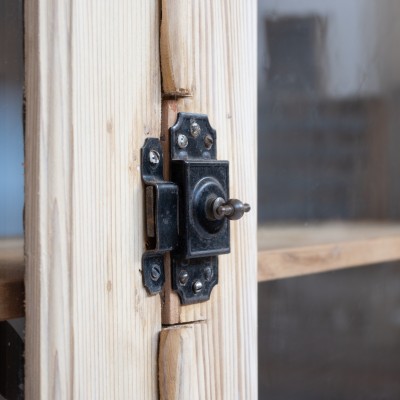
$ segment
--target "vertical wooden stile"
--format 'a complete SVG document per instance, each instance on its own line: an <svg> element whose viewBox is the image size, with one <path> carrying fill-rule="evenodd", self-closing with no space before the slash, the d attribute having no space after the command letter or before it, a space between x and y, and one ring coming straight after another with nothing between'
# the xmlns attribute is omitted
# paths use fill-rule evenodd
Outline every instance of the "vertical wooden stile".
<svg viewBox="0 0 400 400"><path fill-rule="evenodd" d="M162 399L185 399L185 393L196 387L196 396L201 399L257 399L257 297L256 186L257 179L256 160L256 4L254 0L244 2L239 0L220 2L209 0L204 1L162 0L161 52L164 104L162 135L166 135L166 125L171 126L175 121L176 113L182 111L208 114L210 122L217 132L217 159L230 160L230 195L250 203L253 211L237 223L231 223L231 254L219 257L219 283L213 291L209 302L187 306L179 306L176 295L167 289L164 296L163 323L166 327L161 334L159 363L160 383L160 395ZM179 352L188 351L191 356Z"/></svg>
<svg viewBox="0 0 400 400"><path fill-rule="evenodd" d="M256 266L256 2L235 0L227 2L183 0L162 0L161 48L158 46L160 16L157 1L116 0L112 2L31 0L25 4L26 107L26 213L25 228L26 286L26 399L127 399L179 398L220 399L253 399L257 398ZM206 113L218 134L218 158L230 160L230 194L252 204L252 213L231 228L231 254L219 257L219 283L207 303L181 307L168 285L164 294L163 323L166 327L161 332L161 304L159 296L149 296L142 286L141 259L143 251L143 194L140 173L140 149L145 138L160 135L161 93L160 52L164 94L162 136L180 111Z"/></svg>
<svg viewBox="0 0 400 400"><path fill-rule="evenodd" d="M161 85L159 63L159 9L157 0L73 1L31 0L25 2L26 110L26 218L25 222L26 290L26 399L154 399L158 398L157 377L157 350L161 319L159 296L148 296L142 285L141 260L143 249L143 196L140 172L140 149L146 137L160 135Z"/></svg>

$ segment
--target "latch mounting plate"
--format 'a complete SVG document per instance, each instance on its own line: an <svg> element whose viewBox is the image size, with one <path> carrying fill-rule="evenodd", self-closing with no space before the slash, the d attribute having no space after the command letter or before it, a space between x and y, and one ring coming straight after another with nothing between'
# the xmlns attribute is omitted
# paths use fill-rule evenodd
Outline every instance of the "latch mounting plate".
<svg viewBox="0 0 400 400"><path fill-rule="evenodd" d="M162 289L165 280L164 265L164 254L171 251L171 286L178 294L182 304L192 304L208 300L213 288L218 282L218 255L230 253L230 220L241 218L245 212L250 210L249 206L236 199L229 199L229 162L217 160L216 142L217 134L210 124L206 114L178 113L177 122L170 129L170 158L171 182L163 180L163 156L161 144L156 138L147 139L142 149L142 178L145 185L146 225L146 250L142 259L143 279L144 285L151 295L157 293Z"/></svg>

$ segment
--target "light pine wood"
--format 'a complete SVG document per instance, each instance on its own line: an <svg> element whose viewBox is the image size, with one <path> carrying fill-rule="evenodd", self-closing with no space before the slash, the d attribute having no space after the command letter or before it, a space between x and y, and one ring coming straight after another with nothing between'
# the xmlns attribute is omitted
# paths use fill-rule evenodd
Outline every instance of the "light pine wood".
<svg viewBox="0 0 400 400"><path fill-rule="evenodd" d="M194 64L192 59L195 45L194 36L200 34L195 30L193 12L198 11L194 5L195 0L161 0L162 8L162 13L160 43L161 66L162 72L162 83L164 93L170 96L188 96L193 94L194 86Z"/></svg>
<svg viewBox="0 0 400 400"><path fill-rule="evenodd" d="M264 251L284 249L298 247L305 247L313 245L332 243L344 242L391 236L396 236L400 235L400 223L392 222L368 221L325 221L327 222L305 223L300 222L292 223L266 224L258 226L258 247L260 251Z"/></svg>
<svg viewBox="0 0 400 400"><path fill-rule="evenodd" d="M0 241L0 321L24 316L24 285L23 281L24 277L24 269L23 239L19 238L2 238Z"/></svg>
<svg viewBox="0 0 400 400"><path fill-rule="evenodd" d="M358 266L400 260L400 224L364 223L331 223L308 225L290 225L268 226L260 228L258 232L258 281L267 281L329 271Z"/></svg>
<svg viewBox="0 0 400 400"><path fill-rule="evenodd" d="M314 273L325 272L343 268L400 260L400 224L373 222L368 223L352 222L330 222L321 224L303 225L295 224L263 226L258 229L258 281L266 281L298 276ZM24 286L23 282L24 270L23 239L0 239L0 320L20 317L24 315ZM180 305L177 295L168 288L169 276L166 282L168 296L163 294L163 324L179 323Z"/></svg>
<svg viewBox="0 0 400 400"><path fill-rule="evenodd" d="M159 3L155 0L75 1L32 0L25 3L26 95L26 262L26 399L154 399L158 398L157 365L158 334L161 328L160 296L148 296L142 284L141 261L143 250L143 191L140 174L140 149L146 137L160 135L161 85L159 63Z"/></svg>
<svg viewBox="0 0 400 400"><path fill-rule="evenodd" d="M162 330L160 336L159 367L159 376L160 398L162 400L190 399L197 400L208 398L206 397L207 387L211 382L204 382L210 377L203 377L200 382L202 368L204 368L204 363L209 361L202 359L202 354L198 355L198 349L202 349L201 342L201 330L198 324L183 325L173 326Z"/></svg>
<svg viewBox="0 0 400 400"><path fill-rule="evenodd" d="M198 367L198 376L210 378L207 390L204 394L204 399L257 399L257 305L256 180L257 173L256 122L256 2L235 0L227 2L207 1L188 1L182 12L174 6L182 2L163 0L163 11L167 6L172 19L164 18L164 23L171 23L185 17L187 13L191 15L191 24L181 23L178 34L161 37L161 42L168 41L166 48L173 49L175 44L170 42L178 36L193 42L185 48L191 48L191 54L186 58L180 58L180 52L170 51L169 57L162 57L162 71L174 70L178 66L193 73L192 97L177 98L177 111L195 112L208 114L211 124L217 131L218 159L230 161L230 195L248 202L252 205L252 212L241 220L231 224L231 254L219 257L219 283L214 289L209 302L171 310L169 323L189 323L195 321L207 321L201 325L200 336L196 340L196 356L205 362ZM164 86L164 95L168 97L175 94L174 86L190 89L190 85L185 86L185 78L170 88ZM170 359L171 366L176 363L174 356ZM176 380L176 385L187 384ZM165 26L163 32L172 30ZM169 366L168 359L163 360Z"/></svg>

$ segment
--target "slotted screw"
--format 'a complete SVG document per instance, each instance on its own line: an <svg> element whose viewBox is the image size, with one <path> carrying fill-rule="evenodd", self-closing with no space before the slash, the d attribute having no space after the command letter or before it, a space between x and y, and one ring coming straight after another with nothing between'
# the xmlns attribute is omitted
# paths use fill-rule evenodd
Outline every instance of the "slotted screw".
<svg viewBox="0 0 400 400"><path fill-rule="evenodd" d="M150 150L149 155L149 160L152 165L156 165L158 164L160 160L160 156L158 152L154 150Z"/></svg>
<svg viewBox="0 0 400 400"><path fill-rule="evenodd" d="M193 291L196 295L197 294L202 290L203 286L202 282L198 280L193 283Z"/></svg>
<svg viewBox="0 0 400 400"><path fill-rule="evenodd" d="M161 274L161 270L159 265L155 264L153 264L151 270L151 278L153 281L157 281L160 278Z"/></svg>
<svg viewBox="0 0 400 400"><path fill-rule="evenodd" d="M180 284L184 286L188 282L189 276L188 272L184 270L183 270L180 272L179 279Z"/></svg>
<svg viewBox="0 0 400 400"><path fill-rule="evenodd" d="M186 148L188 144L188 138L183 134L179 134L177 138L177 143L180 148Z"/></svg>

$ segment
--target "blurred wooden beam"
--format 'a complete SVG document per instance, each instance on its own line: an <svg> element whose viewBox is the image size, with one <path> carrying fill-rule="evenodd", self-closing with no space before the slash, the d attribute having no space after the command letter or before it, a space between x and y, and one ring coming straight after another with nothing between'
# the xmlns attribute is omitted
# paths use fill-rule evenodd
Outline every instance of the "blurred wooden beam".
<svg viewBox="0 0 400 400"><path fill-rule="evenodd" d="M12 238L8 239L0 239L0 320L12 319L24 316L24 263L23 242L23 238Z"/></svg>
<svg viewBox="0 0 400 400"><path fill-rule="evenodd" d="M259 228L258 235L258 281L268 281L336 270L346 268L386 262L400 260L400 224L364 223L341 223L336 222L310 225L305 224L289 225L264 226Z"/></svg>
<svg viewBox="0 0 400 400"><path fill-rule="evenodd" d="M258 281L262 282L336 270L341 269L378 263L400 260L400 224L364 223L344 223L334 222L312 225L296 224L261 226L258 231ZM22 317L24 313L24 265L23 240L19 238L0 239L0 320Z"/></svg>

